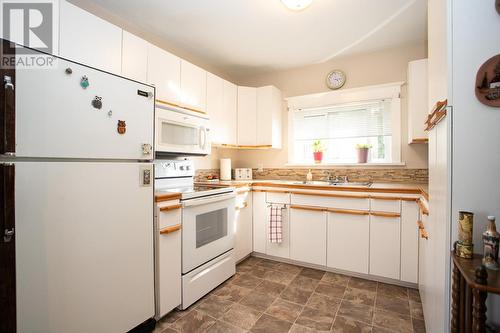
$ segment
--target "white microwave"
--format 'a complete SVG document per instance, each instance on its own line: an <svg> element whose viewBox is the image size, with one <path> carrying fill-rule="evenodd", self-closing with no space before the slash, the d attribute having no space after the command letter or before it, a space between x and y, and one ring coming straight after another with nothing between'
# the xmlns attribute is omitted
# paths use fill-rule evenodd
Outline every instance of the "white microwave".
<svg viewBox="0 0 500 333"><path fill-rule="evenodd" d="M209 122L209 118L201 114L196 116L193 112L164 107L156 105L155 113L156 139L155 144L156 152L160 154L197 155L206 155L211 153L211 144Z"/></svg>

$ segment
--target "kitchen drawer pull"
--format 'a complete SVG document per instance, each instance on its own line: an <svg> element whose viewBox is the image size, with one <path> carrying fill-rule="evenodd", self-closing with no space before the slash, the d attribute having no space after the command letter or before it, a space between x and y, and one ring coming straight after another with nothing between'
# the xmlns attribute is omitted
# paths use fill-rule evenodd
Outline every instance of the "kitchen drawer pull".
<svg viewBox="0 0 500 333"><path fill-rule="evenodd" d="M417 225L420 230L424 229L424 226L422 221L421 220L417 220Z"/></svg>
<svg viewBox="0 0 500 333"><path fill-rule="evenodd" d="M301 210L316 211L322 212L327 211L327 208L319 207L310 206L296 205L291 205L290 208L293 209Z"/></svg>
<svg viewBox="0 0 500 333"><path fill-rule="evenodd" d="M381 217L393 218L397 218L401 216L401 214L399 213L381 212L378 212L372 211L369 213L374 216Z"/></svg>
<svg viewBox="0 0 500 333"><path fill-rule="evenodd" d="M422 212L422 214L427 215L429 215L429 211L428 210L423 203L421 199L420 198L417 202L417 203L419 207Z"/></svg>
<svg viewBox="0 0 500 333"><path fill-rule="evenodd" d="M169 234L180 230L181 228L181 224L178 224L173 226L164 228L159 231L161 235L165 234Z"/></svg>
<svg viewBox="0 0 500 333"><path fill-rule="evenodd" d="M173 205L162 207L160 207L160 211L163 212L170 211L178 209L179 209L183 206L180 204L175 204L177 205Z"/></svg>
<svg viewBox="0 0 500 333"><path fill-rule="evenodd" d="M341 214L358 215L368 215L371 213L368 211L357 210L345 209L340 209L328 208L326 209L328 212Z"/></svg>
<svg viewBox="0 0 500 333"><path fill-rule="evenodd" d="M401 197L382 196L371 195L370 198L376 200L396 201L398 201L402 199Z"/></svg>
<svg viewBox="0 0 500 333"><path fill-rule="evenodd" d="M428 236L429 238L427 231L426 232L425 228L421 229L420 230L420 237L425 239L428 240Z"/></svg>
<svg viewBox="0 0 500 333"><path fill-rule="evenodd" d="M246 208L248 205L248 203L247 202L243 203L242 205L238 206L234 209L239 210Z"/></svg>
<svg viewBox="0 0 500 333"><path fill-rule="evenodd" d="M371 197L368 195L362 195L346 194L342 194L322 193L314 193L298 191L292 191L291 194L295 195L316 196L323 197L342 198L363 199L368 199Z"/></svg>

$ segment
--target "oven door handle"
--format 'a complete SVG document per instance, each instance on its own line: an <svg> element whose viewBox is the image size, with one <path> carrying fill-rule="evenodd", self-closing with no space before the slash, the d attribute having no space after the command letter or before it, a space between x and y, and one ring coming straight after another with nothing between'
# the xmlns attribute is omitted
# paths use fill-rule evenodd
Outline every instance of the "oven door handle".
<svg viewBox="0 0 500 333"><path fill-rule="evenodd" d="M196 199L190 199L182 202L183 207L197 206L200 205L231 199L236 197L236 193L232 192L233 193L210 196L205 197Z"/></svg>

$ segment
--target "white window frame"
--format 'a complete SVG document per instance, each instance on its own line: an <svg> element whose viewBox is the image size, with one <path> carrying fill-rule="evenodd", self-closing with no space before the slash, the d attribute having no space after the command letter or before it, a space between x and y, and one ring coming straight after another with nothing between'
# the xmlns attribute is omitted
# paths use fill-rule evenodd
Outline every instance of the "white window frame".
<svg viewBox="0 0 500 333"><path fill-rule="evenodd" d="M381 164L398 165L402 165L401 156L401 87L405 82L396 82L386 84L339 90L329 92L298 96L286 98L288 105L288 165L298 165L293 162L294 142L293 113L298 110L309 108L320 108L351 103L378 100L390 100L391 110L392 138L392 163L383 163Z"/></svg>

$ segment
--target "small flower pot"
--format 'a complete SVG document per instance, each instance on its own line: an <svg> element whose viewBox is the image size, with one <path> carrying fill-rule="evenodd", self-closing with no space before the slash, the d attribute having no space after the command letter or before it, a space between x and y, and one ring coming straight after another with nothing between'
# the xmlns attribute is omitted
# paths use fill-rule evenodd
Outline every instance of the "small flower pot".
<svg viewBox="0 0 500 333"><path fill-rule="evenodd" d="M357 148L358 159L358 163L367 163L368 155L369 148Z"/></svg>
<svg viewBox="0 0 500 333"><path fill-rule="evenodd" d="M322 162L323 156L323 152L321 151L319 152L313 152L314 160L314 161L316 164L320 164Z"/></svg>

